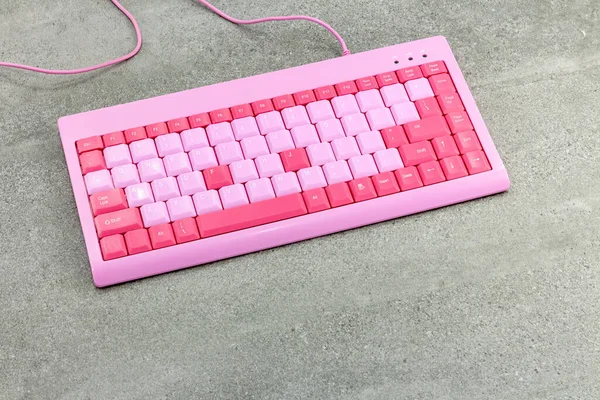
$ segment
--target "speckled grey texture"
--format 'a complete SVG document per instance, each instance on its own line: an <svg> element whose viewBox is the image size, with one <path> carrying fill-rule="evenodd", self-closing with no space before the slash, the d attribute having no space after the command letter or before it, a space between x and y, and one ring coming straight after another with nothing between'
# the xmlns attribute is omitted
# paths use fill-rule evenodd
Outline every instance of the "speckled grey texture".
<svg viewBox="0 0 600 400"><path fill-rule="evenodd" d="M0 399L10 399L467 399L600 399L600 274L598 256L600 237L600 15L598 1L438 0L214 1L236 15L248 17L300 13L321 17L341 32L354 53L440 34L450 41L513 182L510 193L103 290L94 289L56 126L62 116L339 56L339 46L325 30L302 21L237 28L189 0L123 1L138 19L145 35L143 51L136 59L115 68L78 77L40 76L20 71L0 70ZM131 27L107 0L15 0L0 2L0 59L58 68L86 66L127 52L135 43Z"/></svg>

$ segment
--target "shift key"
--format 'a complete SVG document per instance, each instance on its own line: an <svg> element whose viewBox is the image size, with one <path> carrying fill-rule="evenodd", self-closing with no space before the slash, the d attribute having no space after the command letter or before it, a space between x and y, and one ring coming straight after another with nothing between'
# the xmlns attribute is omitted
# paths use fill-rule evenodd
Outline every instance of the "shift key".
<svg viewBox="0 0 600 400"><path fill-rule="evenodd" d="M96 216L94 220L99 239L103 237L118 234L122 234L134 230L143 228L143 225L139 209L135 208L131 208L122 210Z"/></svg>

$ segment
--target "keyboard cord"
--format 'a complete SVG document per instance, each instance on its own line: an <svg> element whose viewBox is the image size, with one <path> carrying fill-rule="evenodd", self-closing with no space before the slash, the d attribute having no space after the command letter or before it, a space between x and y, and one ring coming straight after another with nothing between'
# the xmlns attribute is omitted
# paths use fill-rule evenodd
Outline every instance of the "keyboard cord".
<svg viewBox="0 0 600 400"><path fill-rule="evenodd" d="M5 62L0 62L0 67L5 67L26 70L39 73L59 75L69 75L85 73L108 67L128 60L132 58L138 54L142 46L142 35L138 23L132 14L128 11L116 0L110 0L130 21L135 29L137 40L136 47L129 53L119 58L96 65L84 68L71 70L59 70L45 69L21 64ZM250 20L244 20L235 18L228 15L205 0L196 0L221 17L233 23L244 25L273 21L305 20L316 23L322 26L332 33L341 44L344 56L351 54L346 45L342 37L328 24L316 18L305 16L288 16L268 17Z"/></svg>

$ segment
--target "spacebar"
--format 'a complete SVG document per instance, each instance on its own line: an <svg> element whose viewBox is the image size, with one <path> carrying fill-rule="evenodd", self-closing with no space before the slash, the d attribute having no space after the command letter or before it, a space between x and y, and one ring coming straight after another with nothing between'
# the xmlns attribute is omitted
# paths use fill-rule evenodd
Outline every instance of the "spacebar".
<svg viewBox="0 0 600 400"><path fill-rule="evenodd" d="M209 237L287 219L306 214L307 210L302 195L298 193L233 208L198 216L197 221L201 237Z"/></svg>

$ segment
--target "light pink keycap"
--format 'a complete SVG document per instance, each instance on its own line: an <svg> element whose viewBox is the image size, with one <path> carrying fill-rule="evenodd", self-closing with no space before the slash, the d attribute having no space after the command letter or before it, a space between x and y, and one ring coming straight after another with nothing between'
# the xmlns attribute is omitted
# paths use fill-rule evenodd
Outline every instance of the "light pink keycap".
<svg viewBox="0 0 600 400"><path fill-rule="evenodd" d="M311 145L306 148L307 154L309 158L310 162L312 166L321 166L324 164L335 161L335 157L332 148L330 144L325 142Z"/></svg>
<svg viewBox="0 0 600 400"><path fill-rule="evenodd" d="M189 152L189 156L193 170L198 171L218 166L218 164L215 153L212 147L205 147L203 148L195 149Z"/></svg>
<svg viewBox="0 0 600 400"><path fill-rule="evenodd" d="M197 128L183 131L180 136L185 151L188 152L194 149L205 147L209 146L208 138L206 132L204 128Z"/></svg>
<svg viewBox="0 0 600 400"><path fill-rule="evenodd" d="M372 176L377 174L378 172L376 165L373 158L371 154L366 154L360 156L351 158L348 162L352 173L355 179Z"/></svg>
<svg viewBox="0 0 600 400"><path fill-rule="evenodd" d="M368 111L366 114L367 119L372 130L380 130L391 127L396 126L393 116L388 108L379 108Z"/></svg>
<svg viewBox="0 0 600 400"><path fill-rule="evenodd" d="M434 94L429 82L426 78L418 78L420 79L411 80L405 83L406 90L411 100L413 101L434 96Z"/></svg>
<svg viewBox="0 0 600 400"><path fill-rule="evenodd" d="M296 106L294 107L287 108L281 111L281 114L285 123L286 129L291 129L295 127L303 125L310 124L310 121L306 110L304 106Z"/></svg>
<svg viewBox="0 0 600 400"><path fill-rule="evenodd" d="M214 124L207 126L206 130L211 147L220 144L230 142L234 140L234 136L233 131L229 122L222 122L220 123Z"/></svg>
<svg viewBox="0 0 600 400"><path fill-rule="evenodd" d="M229 167L234 183L245 183L251 180L258 179L258 173L253 160L243 160L232 163Z"/></svg>
<svg viewBox="0 0 600 400"><path fill-rule="evenodd" d="M258 126L254 117L246 117L242 118L233 120L231 124L236 140L243 140L241 139L252 137L260 134Z"/></svg>
<svg viewBox="0 0 600 400"><path fill-rule="evenodd" d="M176 153L183 152L183 147L179 133L171 133L156 137L155 141L158 152L160 157L164 157L170 154L174 154Z"/></svg>
<svg viewBox="0 0 600 400"><path fill-rule="evenodd" d="M154 141L154 140L148 138L138 141L132 142L129 146L133 162L138 163L142 161L154 158L158 158L158 155Z"/></svg>
<svg viewBox="0 0 600 400"><path fill-rule="evenodd" d="M164 167L162 159L156 158L155 159L145 160L138 164L138 169L140 176L141 182L150 182L162 178L166 177L166 173Z"/></svg>
<svg viewBox="0 0 600 400"><path fill-rule="evenodd" d="M177 179L181 194L184 195L192 195L199 192L206 190L206 185L202 173L198 171L192 171L178 176Z"/></svg>
<svg viewBox="0 0 600 400"><path fill-rule="evenodd" d="M167 175L170 176L177 176L184 173L191 172L192 169L189 158L187 153L180 152L182 153L177 153L166 156L163 160Z"/></svg>
<svg viewBox="0 0 600 400"><path fill-rule="evenodd" d="M107 170L99 170L86 174L84 177L88 194L92 195L91 194L115 188L110 172Z"/></svg>
<svg viewBox="0 0 600 400"><path fill-rule="evenodd" d="M362 154L371 154L375 152L380 150L384 150L386 147L380 132L376 131L371 131L357 135L356 139Z"/></svg>
<svg viewBox="0 0 600 400"><path fill-rule="evenodd" d="M111 172L115 188L124 188L130 185L140 183L140 179L138 173L137 167L133 164L126 164L112 169Z"/></svg>
<svg viewBox="0 0 600 400"><path fill-rule="evenodd" d="M327 181L330 185L341 182L347 182L353 179L352 175L347 162L343 160L334 162L323 165L323 170L326 177Z"/></svg>
<svg viewBox="0 0 600 400"><path fill-rule="evenodd" d="M283 130L281 131L273 132L266 135L266 139L271 153L278 153L295 148L291 133L287 130Z"/></svg>
<svg viewBox="0 0 600 400"><path fill-rule="evenodd" d="M264 156L258 157L255 161L256 166L258 171L261 178L269 178L275 175L281 174L285 171L279 154L271 154Z"/></svg>
<svg viewBox="0 0 600 400"><path fill-rule="evenodd" d="M341 118L345 116L355 114L360 112L358 104L354 95L349 94L337 97L336 97L331 100L332 105L338 118Z"/></svg>
<svg viewBox="0 0 600 400"><path fill-rule="evenodd" d="M193 200L190 196L183 196L169 199L166 204L167 204L168 211L172 222L179 220L196 216Z"/></svg>
<svg viewBox="0 0 600 400"><path fill-rule="evenodd" d="M419 120L420 118L419 114L413 102L404 102L392 106L390 109L397 125L402 125L414 121Z"/></svg>
<svg viewBox="0 0 600 400"><path fill-rule="evenodd" d="M125 190L129 207L140 207L146 204L154 203L155 201L151 188L150 184L146 182L141 183L126 187Z"/></svg>
<svg viewBox="0 0 600 400"><path fill-rule="evenodd" d="M385 104L387 107L391 107L392 105L410 101L406 90L402 84L394 84L389 86L386 86L380 89L381 94Z"/></svg>
<svg viewBox="0 0 600 400"><path fill-rule="evenodd" d="M225 186L219 189L219 193L224 210L225 209L241 206L249 203L245 188L242 184L233 184L235 185Z"/></svg>
<svg viewBox="0 0 600 400"><path fill-rule="evenodd" d="M360 108L360 110L364 113L370 110L385 107L381 96L378 89L370 89L372 90L362 91L356 94L356 99Z"/></svg>
<svg viewBox="0 0 600 400"><path fill-rule="evenodd" d="M223 209L218 192L215 190L206 191L194 194L192 197L195 207L197 215L201 215L221 210Z"/></svg>
<svg viewBox="0 0 600 400"><path fill-rule="evenodd" d="M265 135L269 133L284 130L285 128L281 115L278 111L272 111L270 112L264 113L257 116L256 119L262 135Z"/></svg>
<svg viewBox="0 0 600 400"><path fill-rule="evenodd" d="M151 185L154 195L156 201L165 201L171 198L178 197L181 195L178 187L176 178L172 177L165 178L153 181Z"/></svg>
<svg viewBox="0 0 600 400"><path fill-rule="evenodd" d="M294 172L287 172L287 173L276 175L271 178L272 183L277 197L281 197L287 195L301 192L300 185L297 176Z"/></svg>
<svg viewBox="0 0 600 400"><path fill-rule="evenodd" d="M245 186L250 202L254 203L270 199L275 198L275 194L270 179L266 178L262 178L257 180L253 180L246 183Z"/></svg>
<svg viewBox="0 0 600 400"><path fill-rule="evenodd" d="M404 168L404 166L399 153L396 148L390 148L385 150L381 150L374 153L374 157L377 166L380 172L384 172L393 171L399 169Z"/></svg>
<svg viewBox="0 0 600 400"><path fill-rule="evenodd" d="M342 125L347 136L355 136L363 132L367 132L371 130L369 126L365 116L361 113L344 116L341 120Z"/></svg>
<svg viewBox="0 0 600 400"><path fill-rule="evenodd" d="M219 161L219 165L228 165L236 161L240 161L244 158L243 155L240 144L235 141L224 143L215 146L215 150L217 157Z"/></svg>
<svg viewBox="0 0 600 400"><path fill-rule="evenodd" d="M259 135L257 136L251 137L243 139L240 142L243 152L244 157L247 159L253 159L260 156L269 154L269 149L266 140L264 136Z"/></svg>
<svg viewBox="0 0 600 400"><path fill-rule="evenodd" d="M338 139L332 141L331 144L336 160L346 160L352 157L357 156L361 154L356 141L355 137L346 137Z"/></svg>
<svg viewBox="0 0 600 400"><path fill-rule="evenodd" d="M161 201L157 202L143 205L140 209L145 228L171 222L170 219L167 208L165 203Z"/></svg>
<svg viewBox="0 0 600 400"><path fill-rule="evenodd" d="M125 144L119 144L121 145L112 146L105 148L103 152L107 168L111 168L122 165L129 164L132 162L131 156L129 151L129 147Z"/></svg>
<svg viewBox="0 0 600 400"><path fill-rule="evenodd" d="M316 101L318 102L309 103L306 107L308 113L313 124L323 121L335 118L334 112L330 102L327 100Z"/></svg>
<svg viewBox="0 0 600 400"><path fill-rule="evenodd" d="M344 131L340 122L338 119L329 119L331 120L322 121L316 124L316 127L322 142L329 142L335 139L345 137Z"/></svg>
<svg viewBox="0 0 600 400"><path fill-rule="evenodd" d="M320 141L316 129L314 125L304 125L304 126L293 128L291 132L295 146L298 148L306 147L312 144L320 143Z"/></svg>
<svg viewBox="0 0 600 400"><path fill-rule="evenodd" d="M327 182L323 173L322 167L315 166L308 168L300 169L297 174L303 191L305 191L316 188L321 188L327 186Z"/></svg>

